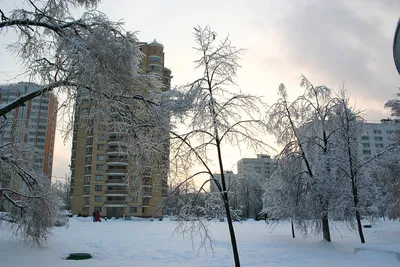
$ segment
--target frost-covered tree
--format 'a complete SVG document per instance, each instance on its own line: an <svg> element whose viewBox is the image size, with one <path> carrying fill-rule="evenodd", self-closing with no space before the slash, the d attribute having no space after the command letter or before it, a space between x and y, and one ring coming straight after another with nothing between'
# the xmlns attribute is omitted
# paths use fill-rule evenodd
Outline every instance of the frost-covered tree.
<svg viewBox="0 0 400 267"><path fill-rule="evenodd" d="M125 32L121 22L114 22L109 20L106 15L96 10L99 0L54 0L42 1L32 0L22 7L11 10L1 10L0 31L6 36L12 29L17 33L19 38L17 42L9 45L8 50L20 59L23 68L22 72L31 80L44 86L22 96L6 105L0 107L0 116L4 116L10 111L23 104L27 101L48 91L61 92L67 100L61 105L66 110L73 109L80 92L84 92L90 94L93 104L101 106L100 111L108 117L112 108L120 110L130 106L133 100L153 103L150 99L145 99L144 92L148 98L153 98L153 91L159 93L162 83L153 76L141 73L138 66L142 58L137 39L133 33ZM74 18L70 11L76 7L84 7L86 11L78 18Z"/></svg>
<svg viewBox="0 0 400 267"><path fill-rule="evenodd" d="M237 201L237 208L241 210L241 214L243 218L248 218L252 217L256 219L262 209L262 204L263 186L268 178L264 176L257 172L254 166L247 166L238 173L237 177L233 186L235 190L235 197Z"/></svg>
<svg viewBox="0 0 400 267"><path fill-rule="evenodd" d="M322 231L324 240L331 241L328 216L330 207L329 199L330 191L332 188L331 178L334 170L329 167L328 160L329 155L332 135L332 130L329 119L333 103L330 89L325 86L315 86L310 83L308 79L303 76L301 78L301 85L305 90L304 94L291 103L288 99L288 95L285 86L281 84L278 91L279 99L269 110L268 117L269 132L275 135L278 144L282 145L286 154L292 154L300 157L302 161L301 168L297 172L302 175L305 180L305 189L307 198L303 198L302 204L308 207L308 214L303 214L304 217L313 218L304 222L311 223L314 228Z"/></svg>
<svg viewBox="0 0 400 267"><path fill-rule="evenodd" d="M19 41L8 45L8 51L16 56L21 61L21 73L31 81L43 85L38 89L30 92L5 105L0 105L0 116L7 121L9 112L18 107L23 106L25 102L50 91L60 95L64 99L59 112L65 127L63 132L67 138L75 129L74 120L78 119L78 114L83 114L83 127L87 128L108 126L116 128L121 133L131 138L127 141L129 150L135 150L139 156L140 166L146 166L150 162L164 166L156 169L165 174L168 156L165 152L154 160L157 151L168 151L168 129L169 117L162 114L163 109L161 103L164 98L162 94L163 85L159 76L143 74L138 67L143 56L138 45L138 41L133 33L127 32L122 28L123 23L110 21L106 15L96 9L99 0L50 0L44 1L31 0L18 2L14 10L5 10L0 7L0 30L5 39L10 32L16 32ZM82 8L82 15L76 19L71 13L73 8ZM25 166L14 165L29 174L36 171ZM41 196L37 188L35 194L28 197ZM29 187L31 181L22 179ZM0 152L7 153L4 146ZM159 136L165 136L161 142ZM41 213L36 209L36 215ZM12 190L8 187L3 190Z"/></svg>
<svg viewBox="0 0 400 267"><path fill-rule="evenodd" d="M360 112L351 107L347 93L344 89L339 92L338 96L333 97L326 87L316 88L303 78L302 84L306 86L306 94L289 104L284 86L280 86L280 98L273 108L270 119L271 128L276 130L275 135L281 140L284 147L279 157L279 163L270 183L266 184L264 198L264 211L278 218L292 219L297 225L296 229L306 234L309 228L319 233L321 225L320 220L322 216L322 228L324 239L329 240L329 225L327 220L328 216L333 220L344 220L353 228L358 230L361 242L365 242L361 221L362 216L375 216L375 207L371 203L376 203L377 187L371 173L373 169L372 163L394 147L390 146L377 155L371 158L365 158L357 154L358 138L363 129L363 119Z"/></svg>
<svg viewBox="0 0 400 267"><path fill-rule="evenodd" d="M179 117L175 116L172 120L173 124L178 125L182 124L188 127L184 129L175 127L171 131L171 162L177 161L180 166L190 167L199 165L203 170L187 178L189 180L202 174L209 178L202 184L198 194L204 190L205 185L213 180L217 185L224 212L227 219L234 258L235 266L240 266L239 256L233 224L231 207L223 164L223 148L225 144L231 144L239 146L246 145L252 148L265 148L265 144L257 137L262 135L260 131L262 124L260 110L261 104L259 97L236 92L235 80L239 66L238 62L243 50L233 46L229 38L225 38L219 41L216 32L212 31L210 27L197 27L194 29L195 49L199 57L195 62L197 68L201 73L201 77L197 80L175 93L177 98L180 94L191 100L188 109ZM184 220L181 229L184 233L188 229L193 229L193 223L197 226L196 231L204 233L207 223L203 220L185 222ZM193 201L183 207L186 216L196 215L196 197ZM216 164L221 176L221 182L215 179L212 170L212 158L216 158ZM181 102L175 101L175 106ZM182 111L185 105L183 100ZM171 167L172 172L176 169Z"/></svg>
<svg viewBox="0 0 400 267"><path fill-rule="evenodd" d="M40 245L47 239L56 217L61 208L62 202L58 195L52 191L49 178L44 172L41 160L43 156L38 149L31 145L26 143L26 120L14 121L13 142L4 143L0 148L0 167L2 171L0 178L0 189L2 206L5 210L14 214L16 222L9 225L17 237L21 237L26 241L31 241Z"/></svg>
<svg viewBox="0 0 400 267"><path fill-rule="evenodd" d="M71 208L70 191L70 179L69 177L65 177L65 181L61 182L62 181L57 181L53 183L52 184L53 191L59 196L63 203L63 209L68 210L72 209Z"/></svg>
<svg viewBox="0 0 400 267"><path fill-rule="evenodd" d="M267 216L269 218L276 220L291 220L292 237L295 238L294 222L292 221L300 222L302 217L303 211L300 209L304 207L300 203L304 187L303 173L296 171L301 169L302 160L298 155L290 153L284 153L287 151L282 151L278 157L278 162L270 177L266 182L264 186L263 205L263 211ZM306 234L307 227L303 229Z"/></svg>

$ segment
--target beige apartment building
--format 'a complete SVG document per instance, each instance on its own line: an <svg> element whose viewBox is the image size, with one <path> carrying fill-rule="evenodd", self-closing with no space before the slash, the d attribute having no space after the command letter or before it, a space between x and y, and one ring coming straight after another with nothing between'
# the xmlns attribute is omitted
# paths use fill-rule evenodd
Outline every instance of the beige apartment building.
<svg viewBox="0 0 400 267"><path fill-rule="evenodd" d="M168 169L161 171L159 165L153 164L141 166L135 153L127 149L124 142L126 134L122 133L113 124L115 122L106 122L101 125L95 125L89 128L81 126L82 118L88 110L84 103L76 109L71 158L71 182L72 210L73 214L91 215L95 209L103 216L117 218L126 216L149 217L159 216L162 214L161 203L167 189L167 181ZM139 42L140 49L145 55L140 65L143 72L157 75L164 80L165 90L169 90L172 76L170 70L164 67L164 46L155 40L150 43ZM164 155L160 155L160 159L169 153L169 148L166 144ZM118 113L112 114L118 120Z"/></svg>
<svg viewBox="0 0 400 267"><path fill-rule="evenodd" d="M38 164L43 165L43 172L50 180L52 175L53 159L57 118L58 102L56 97L51 91L26 102L24 106L18 107L7 114L7 125L2 117L0 120L0 124L5 126L0 129L0 146L9 143L14 143L18 123L24 124L24 142L34 147L41 152L37 161ZM34 83L26 82L21 82L13 84L5 85L0 85L0 103L3 105L14 101L19 97L34 90L41 88L42 86Z"/></svg>

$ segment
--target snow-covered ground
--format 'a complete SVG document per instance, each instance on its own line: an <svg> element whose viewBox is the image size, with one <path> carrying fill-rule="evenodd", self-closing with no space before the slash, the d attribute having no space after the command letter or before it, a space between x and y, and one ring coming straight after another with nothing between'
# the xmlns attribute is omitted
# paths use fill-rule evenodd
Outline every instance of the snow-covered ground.
<svg viewBox="0 0 400 267"><path fill-rule="evenodd" d="M163 221L133 221L111 220L95 223L91 222L91 218L71 218L68 227L55 228L45 248L40 249L23 245L21 242L11 239L9 233L4 229L0 229L0 266L8 267L17 266L42 267L49 266L94 266L98 267L137 266L233 266L233 259L226 222L211 222L210 227L214 245L214 253L199 248L199 243L195 240L193 246L191 241L178 234L173 234L177 222ZM356 247L400 251L400 222L380 222L369 229L364 229L367 242L365 246L360 246L357 233L349 231L345 226L337 225L332 228L333 243L328 243L312 237L305 239L299 236L295 239L291 239L290 224L283 224L273 227L263 222L248 221L241 223L235 223L235 227L242 266L328 266L369 267L376 266L383 267L400 266L400 261L395 254L370 250L360 251L354 256L354 248ZM93 259L78 261L68 261L63 259L73 252L87 252L93 255Z"/></svg>

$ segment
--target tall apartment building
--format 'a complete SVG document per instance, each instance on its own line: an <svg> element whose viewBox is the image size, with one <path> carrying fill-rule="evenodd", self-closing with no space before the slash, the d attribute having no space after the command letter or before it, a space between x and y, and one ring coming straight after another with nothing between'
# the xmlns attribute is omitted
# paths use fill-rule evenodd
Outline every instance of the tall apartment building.
<svg viewBox="0 0 400 267"><path fill-rule="evenodd" d="M0 129L0 145L9 142L14 142L16 137L16 131L21 131L20 127L16 127L18 123L23 125L24 142L37 148L41 153L37 163L43 164L43 171L51 180L52 172L54 147L55 139L57 116L58 101L53 93L48 92L25 103L25 105L17 108L7 114L7 124L4 128ZM36 89L40 88L40 85L26 82L19 82L19 83L7 85L0 85L0 100L1 104L6 104L12 102L22 95ZM4 119L1 120L3 125Z"/></svg>
<svg viewBox="0 0 400 267"><path fill-rule="evenodd" d="M105 122L104 125L94 125L90 128L81 127L81 118L88 109L83 103L76 109L71 158L71 182L72 210L73 214L91 215L94 210L100 211L101 216L114 217L130 216L147 217L160 215L162 211L160 207L164 191L167 187L167 180L168 170L161 172L154 165L139 166L136 153L128 152L124 144L124 134L110 123ZM141 70L145 73L157 75L162 79L165 86L164 90L169 90L172 76L170 70L164 67L164 46L155 40L150 43L139 43L140 49L145 56L140 65ZM165 148L169 154L169 148L167 144ZM120 116L117 114L110 114L114 116Z"/></svg>
<svg viewBox="0 0 400 267"><path fill-rule="evenodd" d="M380 123L365 123L363 132L358 136L358 149L357 153L362 157L372 157L376 155L381 152L384 148L393 142L392 139L394 131L400 130L400 120L396 119L382 119Z"/></svg>

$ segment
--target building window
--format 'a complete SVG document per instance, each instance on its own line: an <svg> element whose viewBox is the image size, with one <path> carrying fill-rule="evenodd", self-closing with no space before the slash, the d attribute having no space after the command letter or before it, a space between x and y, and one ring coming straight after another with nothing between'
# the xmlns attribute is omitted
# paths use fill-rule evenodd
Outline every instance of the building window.
<svg viewBox="0 0 400 267"><path fill-rule="evenodd" d="M363 154L366 155L371 155L371 150L363 150Z"/></svg>
<svg viewBox="0 0 400 267"><path fill-rule="evenodd" d="M99 136L98 137L98 141L105 141L106 140L106 136L105 135L101 135Z"/></svg>
<svg viewBox="0 0 400 267"><path fill-rule="evenodd" d="M103 161L105 157L104 156L103 154L99 154L98 156L97 154L96 160L101 161Z"/></svg>
<svg viewBox="0 0 400 267"><path fill-rule="evenodd" d="M387 134L391 135L393 132L393 130L389 130L388 129Z"/></svg>
<svg viewBox="0 0 400 267"><path fill-rule="evenodd" d="M86 153L92 153L92 147L86 147Z"/></svg>
<svg viewBox="0 0 400 267"><path fill-rule="evenodd" d="M379 136L375 136L374 139L376 141L383 141L383 137Z"/></svg>
<svg viewBox="0 0 400 267"><path fill-rule="evenodd" d="M383 132L380 130L373 130L373 133L376 134L380 134Z"/></svg>
<svg viewBox="0 0 400 267"><path fill-rule="evenodd" d="M369 136L361 136L361 140L369 140Z"/></svg>
<svg viewBox="0 0 400 267"><path fill-rule="evenodd" d="M382 148L385 146L381 143L376 143L375 146L377 148Z"/></svg>
<svg viewBox="0 0 400 267"><path fill-rule="evenodd" d="M89 205L89 201L90 201L89 197L85 197L84 199L85 205Z"/></svg>
<svg viewBox="0 0 400 267"><path fill-rule="evenodd" d="M137 213L137 207L130 207L130 213Z"/></svg>
<svg viewBox="0 0 400 267"><path fill-rule="evenodd" d="M83 188L84 193L90 193L90 186L87 186Z"/></svg>
<svg viewBox="0 0 400 267"><path fill-rule="evenodd" d="M85 163L91 163L92 161L92 156L89 156L85 158Z"/></svg>
<svg viewBox="0 0 400 267"><path fill-rule="evenodd" d="M368 143L362 143L363 148L369 148L370 146L370 144Z"/></svg>
<svg viewBox="0 0 400 267"><path fill-rule="evenodd" d="M86 168L85 166L85 174L90 174L91 172L91 166L87 166Z"/></svg>
<svg viewBox="0 0 400 267"><path fill-rule="evenodd" d="M96 165L96 170L101 171L105 170L104 169L104 165Z"/></svg>
<svg viewBox="0 0 400 267"><path fill-rule="evenodd" d="M102 185L95 185L95 191L102 191Z"/></svg>
<svg viewBox="0 0 400 267"><path fill-rule="evenodd" d="M136 192L137 191L137 187L135 186L131 186L131 190L132 192Z"/></svg>
<svg viewBox="0 0 400 267"><path fill-rule="evenodd" d="M102 175L96 175L95 178L96 181L101 181L103 177Z"/></svg>
<svg viewBox="0 0 400 267"><path fill-rule="evenodd" d="M137 158L136 154L135 156L134 154L132 157L132 162L136 162Z"/></svg>
<svg viewBox="0 0 400 267"><path fill-rule="evenodd" d="M98 144L97 146L97 150L104 151L105 149L105 145L103 144Z"/></svg>
<svg viewBox="0 0 400 267"><path fill-rule="evenodd" d="M101 202L102 200L102 196L95 196L95 202Z"/></svg>
<svg viewBox="0 0 400 267"><path fill-rule="evenodd" d="M92 138L91 136L87 138L87 142L86 145L92 145L93 143L93 136Z"/></svg>
<svg viewBox="0 0 400 267"><path fill-rule="evenodd" d="M149 205L150 198L148 197L143 197L142 199L142 203L147 205L148 203Z"/></svg>
<svg viewBox="0 0 400 267"><path fill-rule="evenodd" d="M95 206L94 208L94 212L95 211L101 212L102 211L102 207L100 206Z"/></svg>
<svg viewBox="0 0 400 267"><path fill-rule="evenodd" d="M137 195L133 195L131 198L131 202L135 202L134 203L138 201L138 196Z"/></svg>

